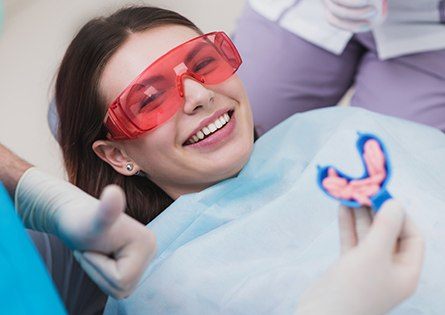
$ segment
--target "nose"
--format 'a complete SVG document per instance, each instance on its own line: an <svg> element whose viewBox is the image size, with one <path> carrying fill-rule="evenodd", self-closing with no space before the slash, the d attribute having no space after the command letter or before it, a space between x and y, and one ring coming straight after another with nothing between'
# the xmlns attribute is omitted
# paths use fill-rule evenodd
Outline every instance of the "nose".
<svg viewBox="0 0 445 315"><path fill-rule="evenodd" d="M185 100L183 108L184 112L188 114L193 114L200 109L212 106L214 98L214 92L203 85L199 82L193 78L188 77L184 77L183 82L184 100Z"/></svg>

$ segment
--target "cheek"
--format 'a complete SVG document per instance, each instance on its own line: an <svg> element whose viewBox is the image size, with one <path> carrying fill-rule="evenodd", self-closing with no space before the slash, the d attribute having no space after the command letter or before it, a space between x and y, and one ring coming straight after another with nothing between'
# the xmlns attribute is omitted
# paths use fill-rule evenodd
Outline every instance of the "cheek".
<svg viewBox="0 0 445 315"><path fill-rule="evenodd" d="M224 95L237 101L238 102L245 102L247 99L247 94L245 90L242 82L236 74L231 77L225 81L215 86L214 91Z"/></svg>
<svg viewBox="0 0 445 315"><path fill-rule="evenodd" d="M139 165L144 169L148 168L152 169L157 167L161 163L166 160L166 157L170 156L172 151L175 149L175 135L176 137L174 120L173 119L153 131L148 133L137 139L131 141L127 144L126 149L130 157Z"/></svg>
<svg viewBox="0 0 445 315"><path fill-rule="evenodd" d="M242 115L244 119L243 124L246 124L246 127L253 129L253 116L248 98L247 93L242 82L240 78L236 74L232 76L232 77L215 87L214 91L226 96L234 100L240 104L240 108L242 111Z"/></svg>

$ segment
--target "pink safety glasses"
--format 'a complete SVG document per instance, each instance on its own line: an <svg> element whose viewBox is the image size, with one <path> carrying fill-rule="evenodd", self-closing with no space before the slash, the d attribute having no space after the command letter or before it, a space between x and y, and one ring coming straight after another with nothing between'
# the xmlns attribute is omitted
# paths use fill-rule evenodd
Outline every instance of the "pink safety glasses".
<svg viewBox="0 0 445 315"><path fill-rule="evenodd" d="M173 116L184 103L183 78L187 76L205 85L209 85L221 83L233 75L242 63L241 58L236 48L228 36L222 32L213 32L192 39L174 48L159 58L146 68L109 106L105 119L105 125L109 132L107 137L114 140L131 139L136 137L161 125Z"/></svg>

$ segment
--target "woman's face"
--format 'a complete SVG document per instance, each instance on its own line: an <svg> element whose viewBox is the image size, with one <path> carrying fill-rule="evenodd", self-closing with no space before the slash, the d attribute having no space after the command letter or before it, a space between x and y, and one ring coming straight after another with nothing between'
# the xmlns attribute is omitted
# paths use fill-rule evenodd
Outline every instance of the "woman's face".
<svg viewBox="0 0 445 315"><path fill-rule="evenodd" d="M184 78L184 104L172 118L157 128L135 139L108 143L116 147L119 153L110 154L111 158L134 163L136 169L144 171L148 177L174 199L183 194L202 190L221 180L234 176L241 170L248 160L253 147L253 121L249 102L241 81L236 74L220 84L205 86L188 77ZM107 104L111 103L129 83L151 63L171 49L199 35L193 30L185 26L169 25L130 35L129 39L123 44L107 63L100 81L100 90ZM190 139L200 130L219 119L227 118L228 113L231 119L222 127L202 140L191 144ZM108 161L118 172L129 175L125 165Z"/></svg>

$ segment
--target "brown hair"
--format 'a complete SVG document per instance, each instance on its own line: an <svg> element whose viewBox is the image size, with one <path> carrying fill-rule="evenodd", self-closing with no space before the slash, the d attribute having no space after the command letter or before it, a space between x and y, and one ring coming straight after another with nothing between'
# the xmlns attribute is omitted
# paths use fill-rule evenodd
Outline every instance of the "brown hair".
<svg viewBox="0 0 445 315"><path fill-rule="evenodd" d="M139 221L145 224L152 220L173 202L167 194L147 178L135 176L130 177L119 174L113 168L96 156L92 149L92 145L96 140L105 139L107 132L103 124L106 109L106 105L99 92L99 79L107 62L113 54L128 38L133 33L144 31L158 26L171 24L187 26L201 34L203 33L189 20L175 12L155 7L141 7L136 6L122 9L108 17L94 19L87 23L78 33L70 44L62 61L57 77L55 89L57 109L60 121L58 135L69 179L72 183L91 195L98 198L105 185L116 184L123 188L127 199L127 213Z"/></svg>

